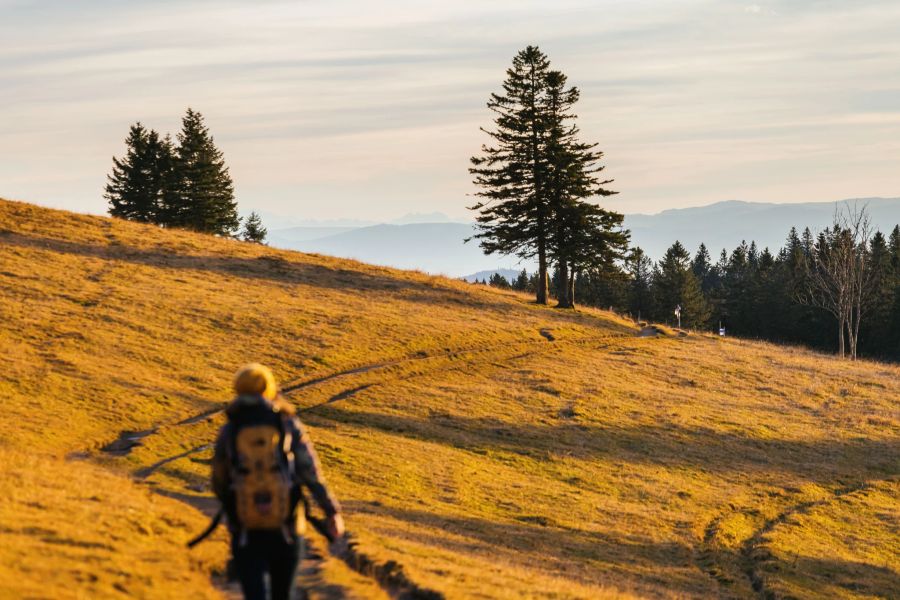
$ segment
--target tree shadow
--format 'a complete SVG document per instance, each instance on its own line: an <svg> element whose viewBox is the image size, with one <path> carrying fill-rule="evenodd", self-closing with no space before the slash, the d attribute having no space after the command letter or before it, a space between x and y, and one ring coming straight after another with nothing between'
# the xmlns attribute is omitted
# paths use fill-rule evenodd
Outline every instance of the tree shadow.
<svg viewBox="0 0 900 600"><path fill-rule="evenodd" d="M501 521L448 515L363 501L344 501L344 506L350 512L385 517L416 525L413 531L391 528L389 535L452 552L494 560L499 559L535 566L554 575L583 580L595 585L601 577L615 576L627 580L628 587L636 589L646 585L648 593L660 586L682 589L697 589L697 578L692 549L689 545L672 541L658 542L638 535L615 535L566 527L553 523L536 524L523 515L520 522ZM581 577L586 563L590 563L594 577Z"/></svg>
<svg viewBox="0 0 900 600"><path fill-rule="evenodd" d="M764 565L762 569L766 575L775 579L791 579L795 585L817 588L825 582L831 585L865 597L886 597L885 593L897 593L900 589L900 574L886 566L877 566L873 564L835 559L828 560L806 557L802 557L792 562L784 562ZM772 581L764 581L767 587L775 587Z"/></svg>
<svg viewBox="0 0 900 600"><path fill-rule="evenodd" d="M516 424L494 418L461 416L439 413L429 417L417 417L347 409L334 405L324 405L304 416L312 422L317 418L445 445L481 454L493 451L507 452L544 460L551 456L589 460L602 457L616 461L650 464L665 467L687 467L702 471L722 473L780 471L815 482L834 483L842 478L854 481L873 476L886 476L900 471L900 439L791 440L753 438L703 427L685 427L675 424L643 425L628 427L605 427L578 423L561 417L558 424Z"/></svg>
<svg viewBox="0 0 900 600"><path fill-rule="evenodd" d="M430 304L458 304L480 309L508 312L512 307L509 302L493 301L453 288L408 280L388 275L382 276L361 270L325 266L308 262L289 260L275 253L251 258L237 257L226 255L209 255L179 254L163 247L153 248L139 248L122 244L88 243L67 241L48 237L21 234L7 230L0 232L0 244L93 258L109 261L118 261L164 269L179 269L212 272L230 276L264 280L279 283L312 285L319 288L363 292L380 291L400 294L400 300Z"/></svg>

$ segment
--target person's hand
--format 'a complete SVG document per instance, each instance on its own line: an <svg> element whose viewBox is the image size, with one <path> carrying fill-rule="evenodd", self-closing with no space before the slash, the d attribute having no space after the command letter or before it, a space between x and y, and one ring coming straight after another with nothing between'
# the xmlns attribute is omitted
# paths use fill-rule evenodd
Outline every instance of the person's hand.
<svg viewBox="0 0 900 600"><path fill-rule="evenodd" d="M333 540L337 540L343 536L345 532L345 527L343 519L341 515L337 513L327 519L326 527Z"/></svg>

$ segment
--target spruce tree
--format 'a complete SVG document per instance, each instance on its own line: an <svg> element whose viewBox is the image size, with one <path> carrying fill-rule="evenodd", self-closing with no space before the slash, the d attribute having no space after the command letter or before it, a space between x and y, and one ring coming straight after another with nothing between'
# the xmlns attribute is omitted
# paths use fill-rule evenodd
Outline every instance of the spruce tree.
<svg viewBox="0 0 900 600"><path fill-rule="evenodd" d="M891 338L893 342L888 343L886 350L886 355L896 360L900 360L900 224L892 230L890 237L889 248L891 258L891 262L893 274L894 290L894 305L890 321L887 326L891 334Z"/></svg>
<svg viewBox="0 0 900 600"><path fill-rule="evenodd" d="M896 225L891 232L888 245L890 257L891 265L896 278L896 282L900 285L900 225Z"/></svg>
<svg viewBox="0 0 900 600"><path fill-rule="evenodd" d="M709 275L712 270L711 260L709 252L704 243L701 243L692 261L691 266L692 270L699 280L704 281Z"/></svg>
<svg viewBox="0 0 900 600"><path fill-rule="evenodd" d="M778 280L776 270L776 260L767 246L762 252L757 254L752 279L752 289L753 301L756 305L755 314L757 321L756 335L768 339L778 339L778 323L780 312Z"/></svg>
<svg viewBox="0 0 900 600"><path fill-rule="evenodd" d="M589 275L594 280L596 291L600 288L598 280L604 276L619 282L624 282L625 276L618 264L625 259L629 234L622 229L623 215L602 208L588 202L571 202L556 213L557 235L551 244L552 252L557 258L559 307L575 308L575 281L579 274Z"/></svg>
<svg viewBox="0 0 900 600"><path fill-rule="evenodd" d="M546 55L534 46L529 46L516 55L502 85L503 91L491 95L487 105L494 114L494 130L481 129L492 138L492 143L483 145L480 156L472 157L470 171L479 190L476 195L482 199L470 208L479 213L476 219L477 232L474 237L486 253L514 254L527 259L538 257L537 303L546 304L548 300L548 242L551 213L546 194L548 163L544 116L541 107L541 98L546 92L546 76L550 66Z"/></svg>
<svg viewBox="0 0 900 600"><path fill-rule="evenodd" d="M182 122L182 129L178 136L178 145L175 158L175 188L167 208L167 220L169 224L201 232L223 235L234 235L240 223L234 198L233 184L221 152L215 145L201 114L189 108Z"/></svg>
<svg viewBox="0 0 900 600"><path fill-rule="evenodd" d="M871 354L879 356L886 356L890 354L892 338L890 326L895 297L895 276L890 249L886 237L878 230L872 237L869 246L869 258L873 274L871 283L874 288L871 312L864 322L864 334L860 337L865 343L865 349Z"/></svg>
<svg viewBox="0 0 900 600"><path fill-rule="evenodd" d="M697 328L706 326L710 316L710 309L702 293L699 280L690 268L690 255L680 242L676 241L668 250L657 266L657 271L654 277L655 296L660 316L670 320L676 307L681 306L681 319L684 326Z"/></svg>
<svg viewBox="0 0 900 600"><path fill-rule="evenodd" d="M575 308L574 285L577 273L591 271L595 280L601 271L623 280L621 270L612 266L615 262L624 259L628 240L628 233L622 229L623 216L585 201L589 198L610 196L616 193L604 187L613 180L603 180L598 176L605 167L599 164L604 154L596 149L597 144L585 143L578 139L580 132L573 109L580 96L577 87L567 87L567 77L559 71L548 71L546 78L546 89L541 101L547 144L548 165L546 190L552 225L548 247L550 255L559 270L558 295L560 307Z"/></svg>
<svg viewBox="0 0 900 600"><path fill-rule="evenodd" d="M160 142L160 151L158 164L158 171L160 182L160 190L159 205L156 222L162 226L169 227L174 225L173 218L178 206L179 180L180 175L177 163L176 147L168 133Z"/></svg>
<svg viewBox="0 0 900 600"><path fill-rule="evenodd" d="M524 268L518 275L515 280L512 284L512 287L518 291L529 291L530 279L529 275Z"/></svg>
<svg viewBox="0 0 900 600"><path fill-rule="evenodd" d="M113 158L113 171L109 174L104 196L110 202L108 211L111 216L147 223L163 223L163 206L168 189L171 169L171 147L165 140L161 140L157 132L146 128L138 122L131 126L126 141L127 150L123 159Z"/></svg>
<svg viewBox="0 0 900 600"><path fill-rule="evenodd" d="M729 328L736 333L747 335L756 323L752 298L752 269L749 257L751 252L745 240L730 253L724 277L724 282L726 291L725 302L728 319Z"/></svg>
<svg viewBox="0 0 900 600"><path fill-rule="evenodd" d="M652 261L639 246L630 251L626 264L630 280L628 288L628 310L638 320L650 318L654 313L654 300L652 291L653 265Z"/></svg>
<svg viewBox="0 0 900 600"><path fill-rule="evenodd" d="M501 289L508 289L511 287L509 282L504 276L499 273L493 273L490 277L488 284L493 287Z"/></svg>
<svg viewBox="0 0 900 600"><path fill-rule="evenodd" d="M254 211L248 216L244 222L243 229L241 233L241 238L245 241L253 242L263 244L266 238L267 230L263 225L262 221L259 215Z"/></svg>

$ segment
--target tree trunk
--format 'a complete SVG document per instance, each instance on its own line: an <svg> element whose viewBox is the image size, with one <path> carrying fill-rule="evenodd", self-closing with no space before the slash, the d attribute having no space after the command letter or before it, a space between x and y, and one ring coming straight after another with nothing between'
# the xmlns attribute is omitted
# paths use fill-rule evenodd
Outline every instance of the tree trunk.
<svg viewBox="0 0 900 600"><path fill-rule="evenodd" d="M858 341L861 318L861 313L859 310L851 311L851 322L849 323L848 334L850 342L850 358L855 361L857 358Z"/></svg>
<svg viewBox="0 0 900 600"><path fill-rule="evenodd" d="M548 301L548 290L549 286L548 282L547 261L545 243L542 238L538 240L538 277L536 293L536 300L537 304L547 305Z"/></svg>
<svg viewBox="0 0 900 600"><path fill-rule="evenodd" d="M564 259L560 259L559 264L559 269L560 279L558 283L557 295L558 301L557 308L571 308L571 302L569 296L569 274L567 261Z"/></svg>
<svg viewBox="0 0 900 600"><path fill-rule="evenodd" d="M842 314L838 319L839 331L839 338L838 342L839 348L839 354L840 358L845 358L845 319Z"/></svg>
<svg viewBox="0 0 900 600"><path fill-rule="evenodd" d="M573 309L576 307L575 296L575 286L576 274L573 269L569 276L568 285L568 289L567 298L569 305L568 307Z"/></svg>

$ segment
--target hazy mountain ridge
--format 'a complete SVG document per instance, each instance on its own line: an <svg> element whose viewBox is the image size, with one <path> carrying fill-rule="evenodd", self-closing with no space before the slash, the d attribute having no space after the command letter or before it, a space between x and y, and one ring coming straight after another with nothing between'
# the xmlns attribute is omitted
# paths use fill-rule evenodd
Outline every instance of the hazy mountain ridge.
<svg viewBox="0 0 900 600"><path fill-rule="evenodd" d="M517 271L512 269L497 269L493 270L480 271L463 277L464 280L473 283L476 281L489 281L494 274L500 274L511 283L519 276L521 270Z"/></svg>
<svg viewBox="0 0 900 600"><path fill-rule="evenodd" d="M403 225L383 224L349 230L317 239L305 239L293 238L280 232L273 232L272 245L283 248L346 258L352 258L380 265L459 277L479 271L489 271L499 268L521 270L517 258L485 256L475 241L465 244L464 240L474 234L473 225L461 223L417 223Z"/></svg>
<svg viewBox="0 0 900 600"><path fill-rule="evenodd" d="M641 246L652 258L659 258L674 241L678 240L692 253L703 242L712 254L716 255L724 248L729 252L743 241L755 241L760 249L767 247L774 253L783 246L791 227L801 230L807 226L815 232L829 226L833 221L835 210L848 203L867 207L874 225L886 233L900 222L900 198L847 199L839 202L817 202L790 204L758 203L732 200L701 207L668 210L652 215L635 214L626 216L625 223L632 233L632 245Z"/></svg>
<svg viewBox="0 0 900 600"><path fill-rule="evenodd" d="M900 222L900 198L871 198L834 202L819 202L788 204L760 203L730 200L701 207L666 210L654 215L626 214L625 225L632 231L632 245L641 247L652 258L657 259L678 239L692 254L702 242L714 257L724 248L729 252L743 241L755 240L760 249L767 247L774 252L781 248L791 228L820 230L832 223L835 209L847 202L867 206L874 225L886 233ZM464 243L475 231L473 224L453 222L414 222L403 224L384 224L361 227L303 227L270 231L270 244L276 247L357 259L371 263L461 277L480 272L534 270L534 264L509 256L485 256L475 241Z"/></svg>

